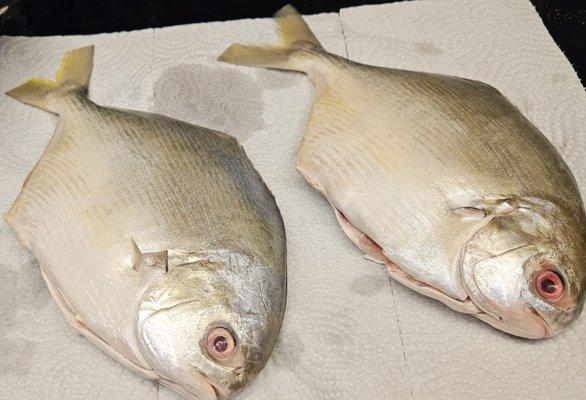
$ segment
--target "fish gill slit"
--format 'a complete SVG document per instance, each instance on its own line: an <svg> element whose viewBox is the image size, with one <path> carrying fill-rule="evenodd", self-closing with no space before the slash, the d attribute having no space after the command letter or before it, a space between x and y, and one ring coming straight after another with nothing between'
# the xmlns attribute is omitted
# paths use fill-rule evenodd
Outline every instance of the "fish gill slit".
<svg viewBox="0 0 586 400"><path fill-rule="evenodd" d="M391 292L396 321L400 340L403 359L403 362L406 370L410 393L410 397L412 400L414 399L413 386L407 360L406 353L401 326L398 309L396 302L396 298L394 290L393 280L391 277L390 282Z"/></svg>

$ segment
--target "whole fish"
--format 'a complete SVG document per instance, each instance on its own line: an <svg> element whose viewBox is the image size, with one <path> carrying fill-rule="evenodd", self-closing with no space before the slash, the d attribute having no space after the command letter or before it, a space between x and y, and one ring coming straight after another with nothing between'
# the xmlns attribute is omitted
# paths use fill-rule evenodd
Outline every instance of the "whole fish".
<svg viewBox="0 0 586 400"><path fill-rule="evenodd" d="M387 265L391 277L422 294L435 298L457 311L472 314L495 327L512 334L533 339L553 336L573 322L582 311L586 278L586 220L580 194L570 171L550 142L498 90L484 83L456 77L363 65L326 52L301 17L292 7L287 6L275 15L283 41L281 46L254 46L232 45L218 59L234 64L265 67L305 72L315 85L315 98L298 156L297 168L313 186L329 200L344 232L368 257Z"/></svg>
<svg viewBox="0 0 586 400"><path fill-rule="evenodd" d="M95 104L86 97L93 61L93 46L67 52L54 81L34 79L8 92L9 96L59 115L58 127L47 148L25 182L20 195L7 216L20 241L36 255L48 287L69 323L98 347L130 369L191 399L212 400L230 397L257 375L267 362L281 326L286 299L286 243L282 220L274 198L234 137L155 114L109 108Z"/></svg>

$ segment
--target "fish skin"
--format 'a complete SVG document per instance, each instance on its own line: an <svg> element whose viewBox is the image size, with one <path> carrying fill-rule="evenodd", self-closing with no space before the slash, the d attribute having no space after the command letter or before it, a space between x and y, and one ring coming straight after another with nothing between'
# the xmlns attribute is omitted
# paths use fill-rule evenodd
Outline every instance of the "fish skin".
<svg viewBox="0 0 586 400"><path fill-rule="evenodd" d="M305 72L315 86L315 97L298 155L297 170L331 203L346 234L370 257L387 263L391 276L418 292L440 300L457 311L473 314L501 330L528 338L550 337L565 329L582 311L586 281L586 219L580 193L569 169L553 146L530 121L496 89L481 82L450 76L363 65L326 52L294 9L288 5L275 16L284 43L279 46L260 46L232 45L218 59L229 63ZM565 295L554 304L539 297L534 281L535 273L548 268L555 270L565 281ZM507 260L509 278L493 277L488 282L486 261L518 248ZM531 255L521 250L522 246L533 246ZM514 299L504 295L510 288L515 294Z"/></svg>
<svg viewBox="0 0 586 400"><path fill-rule="evenodd" d="M283 319L286 296L286 243L283 222L273 196L235 138L223 133L181 122L161 115L103 107L89 100L84 89L70 82L53 91L42 102L35 98L34 103L59 114L58 127L44 153L28 177L17 200L6 217L19 239L37 258L52 293L70 323L96 345L135 372L156 380L191 399L211 399L231 397L260 372L269 358ZM236 337L237 354L222 365L206 355L201 343L209 329L216 325L228 326Z"/></svg>

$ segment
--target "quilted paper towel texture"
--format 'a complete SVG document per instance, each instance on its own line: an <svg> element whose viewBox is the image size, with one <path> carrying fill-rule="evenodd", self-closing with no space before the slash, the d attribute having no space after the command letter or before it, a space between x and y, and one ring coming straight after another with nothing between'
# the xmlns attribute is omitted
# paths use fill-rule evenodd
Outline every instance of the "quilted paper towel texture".
<svg viewBox="0 0 586 400"><path fill-rule="evenodd" d="M95 42L96 65L90 90L91 98L103 104L154 111L228 132L238 137L275 195L286 223L289 251L289 300L281 337L265 370L239 398L245 399L353 399L532 398L538 395L578 398L586 388L580 377L586 372L583 344L586 329L580 321L567 333L552 340L533 343L506 336L472 318L461 316L388 280L382 268L362 259L354 245L342 234L326 201L308 186L294 170L295 155L311 104L312 87L301 74L234 67L213 62L217 55L232 42L269 43L277 40L272 21L261 19L184 26L127 33L78 37L28 38L0 38L0 90L6 91L32 75L51 76L64 50ZM585 114L584 93L568 62L553 42L528 1L445 1L437 0L345 9L338 15L309 16L307 20L326 49L369 64L453 74L486 81L501 89L561 150L582 185L586 179L585 164L580 160ZM0 300L0 399L179 399L174 393L131 374L69 329L47 292L33 256L19 246L4 220L0 224L1 275ZM4 214L16 196L24 179L53 132L54 117L3 97L0 101L0 159L0 177L4 190L0 196L0 211Z"/></svg>

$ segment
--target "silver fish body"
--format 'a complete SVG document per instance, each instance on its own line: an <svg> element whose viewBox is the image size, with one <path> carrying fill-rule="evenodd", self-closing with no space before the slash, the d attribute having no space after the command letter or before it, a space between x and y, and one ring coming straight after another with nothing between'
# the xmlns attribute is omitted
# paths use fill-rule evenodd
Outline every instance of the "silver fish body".
<svg viewBox="0 0 586 400"><path fill-rule="evenodd" d="M299 150L297 168L315 188L329 200L344 231L369 257L387 265L390 275L418 292L437 299L458 311L472 314L506 332L529 338L549 337L559 332L577 318L582 308L586 278L586 220L580 194L570 171L550 142L496 89L483 83L455 77L363 65L325 52L300 16L289 6L276 15L283 39L283 46L253 46L233 45L220 56L220 60L240 65L260 66L305 72L316 86L316 93L308 124Z"/></svg>
<svg viewBox="0 0 586 400"><path fill-rule="evenodd" d="M258 374L268 360L279 331L284 312L286 293L286 247L283 223L273 197L236 140L231 136L158 115L103 107L91 102L80 85L67 81L46 95L41 106L59 114L59 124L52 140L28 178L8 217L20 241L36 255L51 291L70 323L99 347L136 372L170 387L189 398L212 399L230 397ZM9 95L34 104L17 89Z"/></svg>

